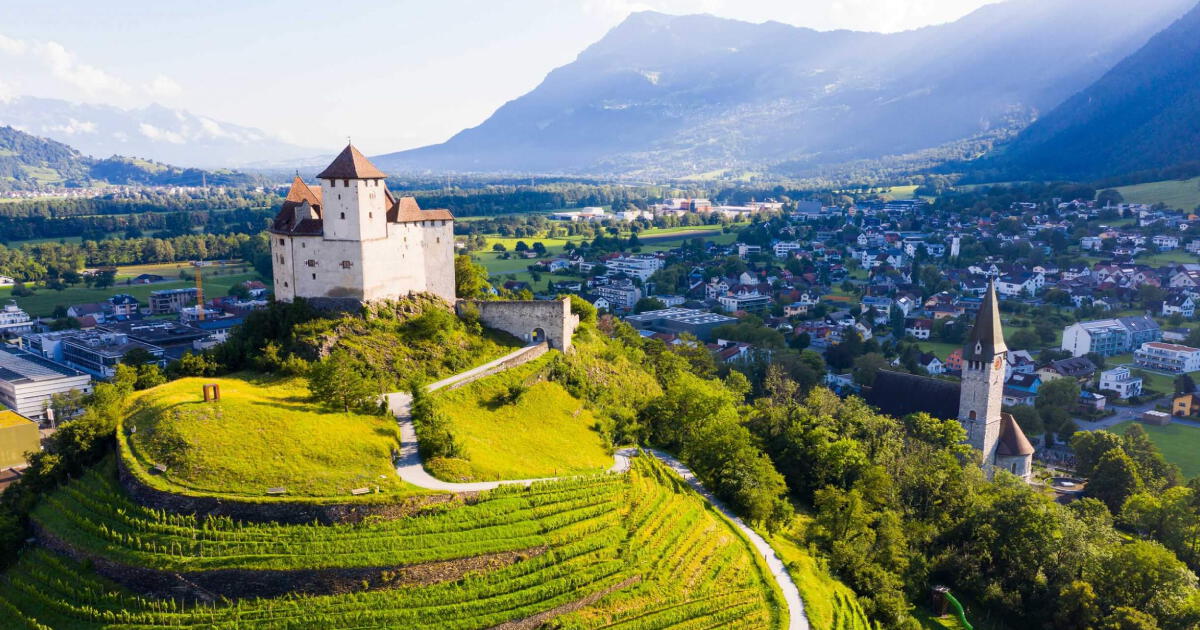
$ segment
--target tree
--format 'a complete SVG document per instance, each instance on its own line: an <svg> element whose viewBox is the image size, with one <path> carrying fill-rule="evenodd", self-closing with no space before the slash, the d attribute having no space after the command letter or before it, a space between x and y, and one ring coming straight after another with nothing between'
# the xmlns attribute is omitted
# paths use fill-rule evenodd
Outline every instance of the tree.
<svg viewBox="0 0 1200 630"><path fill-rule="evenodd" d="M1158 543L1150 541L1135 541L1125 545L1118 545L1107 558L1102 559L1092 581L1098 592L1103 593L1107 604L1113 608L1126 607L1140 611L1159 619L1168 619L1185 603L1196 587L1196 576L1168 550Z"/></svg>
<svg viewBox="0 0 1200 630"><path fill-rule="evenodd" d="M227 293L228 296L236 298L240 300L245 300L250 298L250 291L243 283L236 283L230 287Z"/></svg>
<svg viewBox="0 0 1200 630"><path fill-rule="evenodd" d="M134 387L138 390L148 389L165 383L166 379L161 369L157 363L144 363L137 366L136 371L137 376Z"/></svg>
<svg viewBox="0 0 1200 630"><path fill-rule="evenodd" d="M1036 407L1027 405L1017 405L1007 409L1024 433L1028 435L1039 435L1045 431L1045 426L1039 413Z"/></svg>
<svg viewBox="0 0 1200 630"><path fill-rule="evenodd" d="M1008 343L1009 347L1013 349L1030 349L1038 347L1041 341L1038 335L1033 331L1024 328L1015 332L1009 336Z"/></svg>
<svg viewBox="0 0 1200 630"><path fill-rule="evenodd" d="M47 408L53 412L53 420L55 425L73 418L82 411L84 404L85 396L80 390L72 389L65 392L52 394L49 400L46 404Z"/></svg>
<svg viewBox="0 0 1200 630"><path fill-rule="evenodd" d="M1088 494L1104 502L1112 513L1118 513L1127 499L1134 494L1142 490L1143 485L1135 463L1123 450L1118 448L1110 450L1102 455L1089 478L1087 489Z"/></svg>
<svg viewBox="0 0 1200 630"><path fill-rule="evenodd" d="M543 242L539 241L533 242L532 249L540 256L544 256L547 251L546 247Z"/></svg>
<svg viewBox="0 0 1200 630"><path fill-rule="evenodd" d="M1154 617L1136 609L1128 607L1118 607L1105 617L1099 626L1099 630L1158 630L1159 626Z"/></svg>
<svg viewBox="0 0 1200 630"><path fill-rule="evenodd" d="M470 255L462 254L456 256L454 261L455 273L456 295L461 298L472 299L481 299L490 295L488 290L490 286L487 269L473 260Z"/></svg>
<svg viewBox="0 0 1200 630"><path fill-rule="evenodd" d="M649 311L665 309L666 307L665 303L654 297L644 297L639 299L635 305L634 310L635 313L641 313Z"/></svg>
<svg viewBox="0 0 1200 630"><path fill-rule="evenodd" d="M1118 449L1123 451L1123 442L1120 436L1107 431L1090 431L1076 434L1071 440L1070 444L1076 457L1076 472L1085 477L1090 477L1103 455L1111 450Z"/></svg>
<svg viewBox="0 0 1200 630"><path fill-rule="evenodd" d="M191 352L185 352L178 361L173 364L173 368L175 372L182 376L211 376L217 373L219 366L214 360L208 357L203 353L194 354Z"/></svg>
<svg viewBox="0 0 1200 630"><path fill-rule="evenodd" d="M1189 374L1183 373L1176 377L1174 381L1175 394L1184 394L1193 393L1195 390L1195 382Z"/></svg>
<svg viewBox="0 0 1200 630"><path fill-rule="evenodd" d="M1100 608L1097 596L1090 582L1075 580L1061 590L1054 615L1054 627L1060 630L1092 630L1100 615Z"/></svg>
<svg viewBox="0 0 1200 630"><path fill-rule="evenodd" d="M335 350L325 358L315 363L309 371L308 378L309 389L314 399L334 409L340 409L345 412L370 409L379 393L379 388L366 376L364 368L355 357L345 350L340 348Z"/></svg>
<svg viewBox="0 0 1200 630"><path fill-rule="evenodd" d="M514 248L516 252L524 252L530 250L529 245L523 241L517 241Z"/></svg>
<svg viewBox="0 0 1200 630"><path fill-rule="evenodd" d="M1044 384L1039 388L1035 402L1036 407L1040 410L1052 408L1067 410L1072 409L1077 405L1080 393L1079 384L1072 378L1058 378Z"/></svg>
<svg viewBox="0 0 1200 630"><path fill-rule="evenodd" d="M492 250L496 252L503 253L507 251L506 246L501 243L497 242L492 246Z"/></svg>
<svg viewBox="0 0 1200 630"><path fill-rule="evenodd" d="M868 353L859 357L854 360L854 366L853 375L855 382L868 387L872 385L879 371L887 368L890 364L883 355L878 353Z"/></svg>

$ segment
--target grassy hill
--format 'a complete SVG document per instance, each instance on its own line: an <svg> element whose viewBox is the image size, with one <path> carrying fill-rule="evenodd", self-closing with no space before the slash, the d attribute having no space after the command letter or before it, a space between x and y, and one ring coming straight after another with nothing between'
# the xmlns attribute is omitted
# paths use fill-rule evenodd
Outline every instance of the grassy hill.
<svg viewBox="0 0 1200 630"><path fill-rule="evenodd" d="M243 374L225 378L184 378L140 393L124 426L133 432L124 440L137 464L145 471L158 464L166 467L166 473L149 477L163 487L224 494L263 496L267 487L285 487L289 495L314 496L347 496L352 488L368 487L390 493L406 490L406 485L395 476L390 455L399 442L396 425L390 418L330 412L308 402L308 391L303 379L276 379ZM221 401L204 404L201 390L204 383L214 383L220 386Z"/></svg>
<svg viewBox="0 0 1200 630"><path fill-rule="evenodd" d="M571 395L559 384L545 379L549 362L560 355L554 353L535 361L455 390L443 390L435 393L435 400L439 410L449 419L454 433L466 452L464 460L443 462L432 471L445 478L460 481L535 478L603 471L612 465L612 457L606 448L605 439L596 429L597 419L584 403Z"/></svg>
<svg viewBox="0 0 1200 630"><path fill-rule="evenodd" d="M1160 181L1117 187L1126 202L1150 204L1163 203L1169 207L1191 211L1200 208L1200 176L1188 179Z"/></svg>
<svg viewBox="0 0 1200 630"><path fill-rule="evenodd" d="M177 167L142 159L117 156L99 160L84 155L66 144L28 134L4 125L0 130L0 191L36 189L46 187L83 187L106 184L129 185L134 184L199 186L202 182L211 185L245 185L254 181L251 176L229 170L213 171Z"/></svg>
<svg viewBox="0 0 1200 630"><path fill-rule="evenodd" d="M449 505L439 512L353 526L261 525L167 514L133 506L112 481L112 470L101 467L60 490L32 517L48 534L76 549L82 563L43 549L31 549L0 578L0 626L7 628L310 628L484 628L521 620L527 628L550 622L560 628L780 628L786 625L786 608L747 540L688 486L651 458L641 457L630 473L499 489L479 496L469 505ZM212 571L372 566L373 578L341 594L229 598L201 605L146 597L97 574L93 556L112 563L170 573L218 589L243 587ZM460 560L508 550L484 566Z"/></svg>

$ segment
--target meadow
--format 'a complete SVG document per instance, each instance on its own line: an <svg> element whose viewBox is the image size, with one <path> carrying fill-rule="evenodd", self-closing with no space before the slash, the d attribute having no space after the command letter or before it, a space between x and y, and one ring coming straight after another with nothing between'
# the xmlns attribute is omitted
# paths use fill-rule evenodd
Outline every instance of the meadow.
<svg viewBox="0 0 1200 630"><path fill-rule="evenodd" d="M1165 426L1142 424L1150 439L1159 449L1167 461L1179 466L1185 478L1200 476L1200 457L1196 457L1200 450L1200 428L1176 423L1172 423ZM1126 421L1113 426L1108 430L1121 435L1134 421Z"/></svg>
<svg viewBox="0 0 1200 630"><path fill-rule="evenodd" d="M452 430L464 448L466 463L455 470L455 481L534 478L580 474L605 470L612 465L612 455L607 451L602 436L593 428L597 421L592 412L557 383L545 379L543 373L557 352L540 359L454 390L441 390L433 394L438 408L450 421Z"/></svg>
<svg viewBox="0 0 1200 630"><path fill-rule="evenodd" d="M185 378L139 393L123 426L131 432L121 440L138 466L157 485L194 492L252 496L263 496L268 488L284 487L289 496L349 496L350 490L363 487L388 493L414 490L395 475L390 454L398 445L398 428L391 418L325 410L308 401L309 394L303 378L282 379L241 374L223 378ZM220 402L203 403L202 386L208 382L220 386ZM167 468L163 474L147 474L156 464Z"/></svg>
<svg viewBox="0 0 1200 630"><path fill-rule="evenodd" d="M1120 187L1116 188L1127 203L1139 203L1146 204L1165 203L1168 207L1191 211L1200 206L1200 176L1188 179L1160 181Z"/></svg>

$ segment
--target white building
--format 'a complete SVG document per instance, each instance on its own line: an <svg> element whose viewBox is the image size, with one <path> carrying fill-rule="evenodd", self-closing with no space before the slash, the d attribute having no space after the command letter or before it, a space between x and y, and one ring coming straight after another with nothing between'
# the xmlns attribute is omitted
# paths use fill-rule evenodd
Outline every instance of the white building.
<svg viewBox="0 0 1200 630"><path fill-rule="evenodd" d="M1142 390L1143 379L1133 376L1127 367L1121 366L1101 373L1099 385L1101 390L1110 390L1118 393L1121 400L1140 395Z"/></svg>
<svg viewBox="0 0 1200 630"><path fill-rule="evenodd" d="M608 304L610 310L631 310L643 296L641 289L629 282L613 282L608 284L595 287L594 291L597 296L604 299Z"/></svg>
<svg viewBox="0 0 1200 630"><path fill-rule="evenodd" d="M630 277L634 277L644 282L650 278L653 274L664 266L664 261L654 256L617 257L603 263L611 274L624 274Z"/></svg>
<svg viewBox="0 0 1200 630"><path fill-rule="evenodd" d="M301 296L318 306L351 307L373 300L401 298L413 292L430 292L450 301L455 300L453 215L447 210L421 210L412 197L394 198L384 184L385 175L354 147L348 145L318 177L322 185L311 188L297 176L270 229L276 299L287 302Z"/></svg>
<svg viewBox="0 0 1200 630"><path fill-rule="evenodd" d="M1135 361L1139 366L1157 370L1176 373L1200 371L1200 349L1181 345L1155 341L1143 343L1139 349L1134 352Z"/></svg>
<svg viewBox="0 0 1200 630"><path fill-rule="evenodd" d="M1161 312L1163 316L1170 316L1177 313L1185 318L1192 318L1195 313L1195 305L1194 301L1189 295L1183 294L1169 295L1163 302Z"/></svg>
<svg viewBox="0 0 1200 630"><path fill-rule="evenodd" d="M1178 236L1166 234L1159 234L1152 237L1152 242L1158 247L1160 251L1170 251L1178 248L1180 244L1180 240Z"/></svg>
<svg viewBox="0 0 1200 630"><path fill-rule="evenodd" d="M10 301L0 312L0 337L15 335L19 335L31 332L33 328L33 319L14 302Z"/></svg>
<svg viewBox="0 0 1200 630"><path fill-rule="evenodd" d="M802 250L804 246L800 243L793 241L783 241L774 244L773 249L776 257L785 258L793 252Z"/></svg>
<svg viewBox="0 0 1200 630"><path fill-rule="evenodd" d="M91 375L48 360L34 354L4 345L0 350L0 403L33 420L43 420L47 418L47 408L52 395L77 390L83 393L91 393Z"/></svg>

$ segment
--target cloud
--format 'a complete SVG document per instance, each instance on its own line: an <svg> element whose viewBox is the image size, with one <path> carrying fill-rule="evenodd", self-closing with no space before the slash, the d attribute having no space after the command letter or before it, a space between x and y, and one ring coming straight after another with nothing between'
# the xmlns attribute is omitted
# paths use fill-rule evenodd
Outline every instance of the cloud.
<svg viewBox="0 0 1200 630"><path fill-rule="evenodd" d="M97 128L96 123L89 121L80 121L73 118L69 118L66 124L53 125L47 128L50 131L55 131L64 133L70 135L95 133Z"/></svg>
<svg viewBox="0 0 1200 630"><path fill-rule="evenodd" d="M130 89L127 83L102 69L78 61L73 54L60 44L52 40L34 46L35 53L46 65L54 76L65 82L74 86L91 96L109 92L126 95Z"/></svg>
<svg viewBox="0 0 1200 630"><path fill-rule="evenodd" d="M171 98L180 94L183 90L182 86L174 80L164 75L159 75L142 87L151 96L157 98Z"/></svg>
<svg viewBox="0 0 1200 630"><path fill-rule="evenodd" d="M28 47L24 41L7 37L3 35L0 35L0 52L12 55L21 55L25 53Z"/></svg>
<svg viewBox="0 0 1200 630"><path fill-rule="evenodd" d="M17 95L16 90L12 85L4 82L5 81L0 81L0 104L4 104L10 102Z"/></svg>
<svg viewBox="0 0 1200 630"><path fill-rule="evenodd" d="M163 141L174 144L182 144L186 141L183 136L176 132L159 128L153 125L142 123L138 125L140 133L151 140L159 141Z"/></svg>

